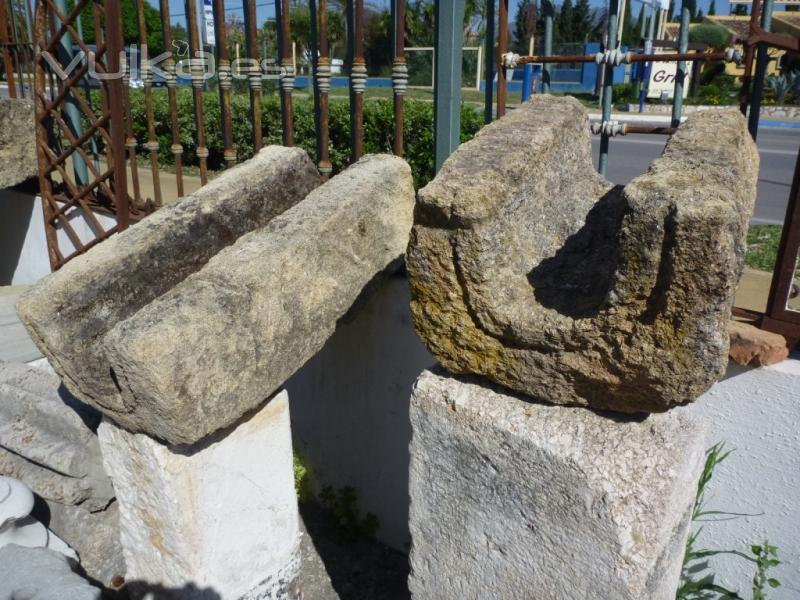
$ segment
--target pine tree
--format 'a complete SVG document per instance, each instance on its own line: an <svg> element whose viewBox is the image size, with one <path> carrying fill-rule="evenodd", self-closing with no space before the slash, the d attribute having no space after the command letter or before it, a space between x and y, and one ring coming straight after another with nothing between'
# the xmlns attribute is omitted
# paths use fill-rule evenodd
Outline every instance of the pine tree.
<svg viewBox="0 0 800 600"><path fill-rule="evenodd" d="M641 39L641 34L644 22L645 8L643 4L640 9L636 23L633 29L633 38L635 39L637 44Z"/></svg>
<svg viewBox="0 0 800 600"><path fill-rule="evenodd" d="M623 24L622 41L622 45L629 47L636 45L638 36L638 32L635 30L634 25L631 6L632 2L631 0L625 2L624 20Z"/></svg>
<svg viewBox="0 0 800 600"><path fill-rule="evenodd" d="M589 0L577 0L573 14L573 19L572 32L574 39L571 41L578 42L585 42L592 30L592 12Z"/></svg>
<svg viewBox="0 0 800 600"><path fill-rule="evenodd" d="M679 21L680 17L679 16L675 17L675 0L670 0L667 15L667 20L668 22L673 20L674 19Z"/></svg>
<svg viewBox="0 0 800 600"><path fill-rule="evenodd" d="M693 22L697 22L697 15L698 17L697 8L697 0L686 0L686 5L689 11L690 21Z"/></svg>
<svg viewBox="0 0 800 600"><path fill-rule="evenodd" d="M748 13L747 5L741 4L736 4L733 8L732 15L742 16L746 16L750 13Z"/></svg>
<svg viewBox="0 0 800 600"><path fill-rule="evenodd" d="M574 17L574 12L572 0L564 0L558 18L558 43L568 43L576 41L573 29Z"/></svg>
<svg viewBox="0 0 800 600"><path fill-rule="evenodd" d="M716 9L715 0L711 0L711 1L708 12L708 16L712 16L716 15Z"/></svg>
<svg viewBox="0 0 800 600"><path fill-rule="evenodd" d="M515 22L514 37L514 41L515 51L521 54L527 54L529 49L529 41L531 36L535 35L536 31L536 5L534 0L519 0Z"/></svg>

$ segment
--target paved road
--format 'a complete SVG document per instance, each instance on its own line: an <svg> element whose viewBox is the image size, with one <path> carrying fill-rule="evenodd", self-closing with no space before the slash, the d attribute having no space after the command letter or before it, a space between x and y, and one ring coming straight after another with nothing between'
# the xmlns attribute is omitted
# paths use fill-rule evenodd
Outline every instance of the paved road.
<svg viewBox="0 0 800 600"><path fill-rule="evenodd" d="M758 137L758 144L761 161L756 208L753 223L782 224L790 191L791 181L800 144L800 129L761 128ZM616 138L611 141L611 149L609 161L609 178L616 183L624 184L645 171L650 162L661 155L666 138L660 136L639 134ZM599 139L593 140L593 155L596 162L599 149Z"/></svg>

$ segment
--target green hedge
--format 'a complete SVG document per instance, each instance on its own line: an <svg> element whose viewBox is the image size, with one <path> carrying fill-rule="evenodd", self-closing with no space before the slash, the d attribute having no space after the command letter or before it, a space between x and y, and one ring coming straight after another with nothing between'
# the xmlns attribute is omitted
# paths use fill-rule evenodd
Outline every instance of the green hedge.
<svg viewBox="0 0 800 600"><path fill-rule="evenodd" d="M416 186L421 187L432 178L434 167L433 104L424 101L406 100L404 117L404 134L407 160L411 166ZM392 100L367 100L364 105L364 152L369 153L391 152L394 128ZM330 158L336 173L348 165L350 157L350 119L347 99L330 98ZM215 92L204 93L206 144L209 150L208 165L210 169L220 169L224 166L219 97ZM250 103L248 95L237 94L232 97L233 137L238 160L244 160L253 155ZM184 165L197 165L196 148L196 134L192 94L190 89L179 89L178 98L179 125L184 152ZM309 98L296 98L294 103L295 123L295 143L306 150L316 162L316 137L313 101ZM163 90L154 90L155 131L159 142L159 157L161 164L173 164L173 156L170 150L172 139L167 92ZM262 125L264 144L280 144L282 135L279 97L270 95L262 99ZM144 94L142 90L131 90L131 109L135 136L141 144L147 140ZM481 114L470 106L463 106L461 118L461 142L471 138L483 125Z"/></svg>

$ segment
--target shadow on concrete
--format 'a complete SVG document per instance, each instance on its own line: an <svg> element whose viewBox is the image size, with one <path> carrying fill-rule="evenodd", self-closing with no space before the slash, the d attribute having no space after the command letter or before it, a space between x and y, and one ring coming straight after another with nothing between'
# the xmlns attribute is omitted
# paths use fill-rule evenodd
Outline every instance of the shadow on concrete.
<svg viewBox="0 0 800 600"><path fill-rule="evenodd" d="M18 266L34 208L34 198L12 188L0 191L0 285L10 285Z"/></svg>
<svg viewBox="0 0 800 600"><path fill-rule="evenodd" d="M103 598L109 600L124 600L144 598L148 600L222 600L223 596L210 587L202 587L192 583L179 587L170 587L157 584L151 584L139 581L127 582L122 589L115 591L104 591Z"/></svg>
<svg viewBox="0 0 800 600"><path fill-rule="evenodd" d="M408 589L409 564L406 555L374 540L361 536L353 536L343 530L331 513L314 503L302 503L299 508L306 528L308 540L304 540L303 549L302 585L304 600L408 600L410 596Z"/></svg>

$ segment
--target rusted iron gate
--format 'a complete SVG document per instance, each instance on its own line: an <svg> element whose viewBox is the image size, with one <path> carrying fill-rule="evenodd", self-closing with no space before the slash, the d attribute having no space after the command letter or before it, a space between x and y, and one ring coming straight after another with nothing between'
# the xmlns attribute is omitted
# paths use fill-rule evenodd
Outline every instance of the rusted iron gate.
<svg viewBox="0 0 800 600"><path fill-rule="evenodd" d="M123 44L118 2L82 1L68 15L57 9L65 0L37 0L36 27L36 69L37 131L51 260L54 268L171 199L163 197L154 124L152 71L141 69L147 126L145 143L136 140L130 116L130 93L127 79L107 80L100 85L101 107L97 116L81 91L82 75L61 80L50 62L42 60L44 50L54 48L59 38L68 34L87 54L94 52L100 70L115 72L125 55L114 56L110 48L121 52ZM592 127L601 138L598 170L606 172L611 137L628 133L669 134L679 125L687 62L742 60L732 48L725 52L688 52L689 9L686 2L682 8L677 53L648 55L620 52L616 47L619 0L610 1L606 49L595 55L553 56L519 56L508 52L508 0L487 3L487 49L494 51L495 9L498 15L497 62L487 61L486 121L506 113L507 69L529 62L548 64L596 62L603 75L602 121ZM206 67L198 22L198 0L185 0L196 134L194 141L201 184L208 182L207 118L220 118L226 168L237 164L232 125L232 74L224 15L233 1L212 0L216 29L215 55L220 99L220 115L206 115L203 103ZM613 68L623 63L679 61L670 127L645 127L611 120ZM792 281L800 241L799 158L766 314L746 313L763 326L800 339L800 314L786 309L786 300ZM754 0L748 40L744 41L745 78L741 96L742 112L750 111L750 131L756 136L767 45L797 51L797 41L768 33L773 1ZM319 171L330 175L329 98L331 74L327 0L309 0L312 27L311 46ZM347 35L350 73L351 159L356 161L363 152L363 100L367 79L363 43L364 0L349 0ZM294 80L288 0L275 0L278 46L282 140L285 145L294 144ZM256 0L243 0L240 5L244 15L253 147L256 152L262 147L262 86L265 70L257 39ZM408 77L404 54L405 0L392 0L393 28L394 153L403 155L403 103ZM76 245L77 251L65 256L58 251L56 231L60 225L69 235L68 209L77 207L86 212L104 210L116 216L118 225L105 231L95 223L96 239ZM161 65L166 74L177 196L185 194L182 136L178 116L176 62L171 56ZM107 170L92 169L93 180L82 183L70 180L66 160L71 157L97 166L97 146L105 150ZM96 40L106 39L93 51L80 42L80 7L94 5ZM70 98L82 111L89 128L78 135L60 113ZM137 150L142 150L149 159L154 197L142 198ZM15 10L0 14L0 27L7 70L13 70L13 43L4 24ZM172 48L169 0L159 0L164 46ZM143 0L136 0L140 44L146 43L148 33ZM546 40L552 36L552 19L546 19ZM491 87L495 72L497 76L496 97ZM92 140L94 157L85 147Z"/></svg>
<svg viewBox="0 0 800 600"><path fill-rule="evenodd" d="M32 15L29 0L6 0L0 8L0 43L5 74L8 86L9 98L28 97L32 89L33 75Z"/></svg>
<svg viewBox="0 0 800 600"><path fill-rule="evenodd" d="M53 269L173 198L164 198L155 127L152 71L144 61L139 65L124 53L119 3L82 0L67 15L65 0L36 0L36 58L37 144L39 148L42 194L45 205L47 237ZM220 103L220 115L206 115L204 105L208 64L198 24L198 0L185 0L189 50L188 68L193 92L195 136L194 143L201 186L208 182L207 118L220 118L226 168L238 163L233 140L232 97L233 77L227 41L225 12L234 2L212 0L216 29L215 60ZM314 93L319 169L325 177L332 172L329 149L329 95L331 80L331 61L328 36L328 9L326 0L309 0L314 23L313 42ZM363 152L363 99L367 78L363 47L364 0L350 0L349 34L351 110L351 158L355 162ZM262 146L262 82L269 68L260 54L256 18L256 0L243 0L239 5L244 13L253 148L256 153ZM285 146L294 144L293 90L294 82L289 0L275 0L278 29L282 139ZM404 8L402 0L394 0L395 36L393 71L395 132L392 148L397 155L403 152L403 102L407 79L404 54ZM171 55L158 67L164 70L168 97L177 197L185 194L185 169L177 100L178 78L175 58ZM135 65L143 83L147 141L137 140L131 116L130 76ZM101 75L120 72L121 78L100 80L100 108L93 104L91 90L87 87L89 55ZM80 209L96 235L89 241L81 240L70 225L69 212ZM82 15L89 4L93 7L96 48L87 47L81 34ZM160 0L161 26L165 49L173 48L169 0ZM135 0L140 48L147 43L148 32L144 0ZM148 158L153 197L145 198L140 180L142 151ZM65 230L76 250L67 254L58 247L58 229ZM116 217L117 225L104 229L94 214L100 209ZM80 69L67 75L64 71L76 55L84 54ZM99 170L98 147L105 149L107 170ZM79 170L90 171L95 178L82 182ZM15 66L7 63L9 77L13 77ZM54 51L61 44L62 56Z"/></svg>
<svg viewBox="0 0 800 600"><path fill-rule="evenodd" d="M124 128L125 124L124 99L126 92L124 80L113 75L124 71L119 3L77 0L69 13L63 0L37 0L34 27L35 51L34 85L36 144L46 235L51 266L53 270L115 233L128 227L130 221L147 213L144 208L133 204L127 193ZM87 47L76 27L77 16L90 4L94 5L94 27L97 43L94 52ZM98 74L100 105L94 105L90 96L82 87L90 68ZM66 70L73 44L94 57L73 70ZM84 219L91 234L82 236L73 225L76 218ZM70 251L63 251L59 231L63 231L72 247ZM103 226L98 214L114 215L114 224ZM98 146L103 148L104 160L99 159Z"/></svg>
<svg viewBox="0 0 800 600"><path fill-rule="evenodd" d="M547 65L558 63L597 63L599 69L603 69L602 78L603 84L601 100L602 121L592 126L593 133L601 135L598 169L605 176L607 169L610 138L631 133L654 134L672 134L681 122L683 89L687 73L686 62L732 61L744 63L744 77L739 99L741 112L749 118L749 130L754 139L757 135L760 109L768 59L768 48L772 47L800 53L800 40L770 33L773 0L753 0L748 36L744 41L744 57L740 57L732 47L723 52L688 53L690 12L687 1L682 1L678 52L648 55L623 52L616 48L619 0L610 0L609 7L606 49L595 55L560 55L520 56L507 51L508 36L507 31L508 0L498 0L500 21L498 45L496 114L501 117L506 111L507 69L526 63L542 63L547 77ZM617 65L636 62L666 62L678 61L670 127L639 126L610 119L613 101L613 68ZM794 280L800 249L800 156L799 152L783 226L781 240L765 313L734 308L734 313L750 320L765 329L781 333L794 345L800 340L800 313L787 307ZM491 119L491 94L487 92L487 121ZM552 28L552 19L545 19L546 28ZM552 32L545 30L545 38L552 38ZM492 80L487 76L487 90Z"/></svg>

